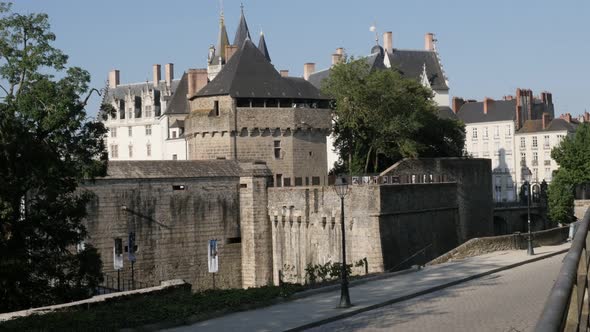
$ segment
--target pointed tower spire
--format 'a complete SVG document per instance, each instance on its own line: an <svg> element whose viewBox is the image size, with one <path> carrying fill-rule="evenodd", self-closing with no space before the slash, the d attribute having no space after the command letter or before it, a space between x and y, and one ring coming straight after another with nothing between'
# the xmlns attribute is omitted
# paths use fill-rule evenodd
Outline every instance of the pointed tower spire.
<svg viewBox="0 0 590 332"><path fill-rule="evenodd" d="M242 46L243 42L247 39L251 39L247 23L245 17L243 3L241 6L241 14L233 45L237 46L239 48Z"/></svg>
<svg viewBox="0 0 590 332"><path fill-rule="evenodd" d="M260 37L258 45L258 48L268 61L271 62L271 59L268 50L265 40L264 35L264 34L261 30Z"/></svg>

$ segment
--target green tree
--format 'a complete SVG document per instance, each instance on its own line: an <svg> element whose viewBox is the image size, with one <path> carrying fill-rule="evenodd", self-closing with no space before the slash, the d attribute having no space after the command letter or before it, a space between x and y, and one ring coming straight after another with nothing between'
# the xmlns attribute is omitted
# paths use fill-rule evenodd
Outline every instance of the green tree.
<svg viewBox="0 0 590 332"><path fill-rule="evenodd" d="M86 210L87 194L76 189L81 181L105 174L107 158L102 138L106 131L101 122L89 120L85 112L86 103L90 94L88 85L90 76L85 70L75 67L66 68L67 56L51 45L55 38L49 29L48 17L44 14L20 14L11 12L9 3L0 3L0 112L0 312L71 300L88 295L102 278L100 257L92 246L78 252L75 247L86 238L86 232L82 222Z"/></svg>
<svg viewBox="0 0 590 332"><path fill-rule="evenodd" d="M574 136L564 138L559 145L552 150L551 155L554 160L558 163L560 167L555 173L552 181L548 189L548 210L550 219L555 222L568 223L575 220L573 207L574 203L574 192L575 186L586 182L590 182L590 125L585 123L578 126Z"/></svg>
<svg viewBox="0 0 590 332"><path fill-rule="evenodd" d="M333 67L330 76L323 82L322 91L335 101L334 124L335 147L340 157L337 172L359 173L378 172L404 157L433 157L462 156L465 136L464 125L456 120L438 118L436 105L433 100L433 92L415 80L403 78L396 70L370 70L366 62L362 60L350 59Z"/></svg>

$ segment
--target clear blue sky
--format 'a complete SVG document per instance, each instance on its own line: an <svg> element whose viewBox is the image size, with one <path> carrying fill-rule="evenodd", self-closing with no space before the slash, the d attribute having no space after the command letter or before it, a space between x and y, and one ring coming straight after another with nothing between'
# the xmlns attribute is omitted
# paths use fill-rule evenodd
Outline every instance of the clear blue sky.
<svg viewBox="0 0 590 332"><path fill-rule="evenodd" d="M501 0L487 1L465 0L422 0L402 1L380 0L351 1L345 0L286 1L274 0L244 0L246 17L253 37L257 43L260 28L264 31L271 57L277 69L289 69L291 75L301 76L304 62L316 62L318 70L329 66L331 55L337 47L344 47L349 55L366 55L374 43L374 36L368 29L375 21L379 32L392 31L394 48L423 49L425 32L435 32L444 67L450 80L451 95L474 99L480 99L487 96L497 98L513 93L517 87L532 89L535 95L544 90L553 92L556 114L569 112L575 115L590 109L590 21L590 0ZM171 0L167 1L139 0L16 0L13 9L18 12L44 12L49 14L53 32L57 35L56 45L70 55L70 65L80 66L90 71L94 87L102 87L111 68L121 69L121 83L151 81L153 64L175 63L176 78L187 68L205 68L208 46L216 42L219 17L219 0ZM227 27L231 42L239 19L240 0L224 0ZM95 98L88 113L94 114L100 99Z"/></svg>

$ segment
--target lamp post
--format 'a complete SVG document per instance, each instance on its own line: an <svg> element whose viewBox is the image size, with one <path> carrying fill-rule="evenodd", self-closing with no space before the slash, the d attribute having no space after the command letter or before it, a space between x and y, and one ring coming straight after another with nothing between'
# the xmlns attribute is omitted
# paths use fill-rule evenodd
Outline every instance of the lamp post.
<svg viewBox="0 0 590 332"><path fill-rule="evenodd" d="M527 245L528 243L527 250L527 255L534 255L533 242L532 244L531 221L530 207L531 201L531 185L530 183L532 175L530 169L529 171L528 167L524 173L525 183L524 185L526 186L525 191L527 198L527 206L528 228Z"/></svg>
<svg viewBox="0 0 590 332"><path fill-rule="evenodd" d="M346 269L347 265L346 260L345 232L344 204L344 198L348 193L349 187L346 178L342 177L338 177L335 182L334 188L337 194L340 198L341 204L341 223L342 245L341 243L342 251L341 278L341 295L340 302L338 308L347 308L351 306L351 303L349 294L347 273Z"/></svg>

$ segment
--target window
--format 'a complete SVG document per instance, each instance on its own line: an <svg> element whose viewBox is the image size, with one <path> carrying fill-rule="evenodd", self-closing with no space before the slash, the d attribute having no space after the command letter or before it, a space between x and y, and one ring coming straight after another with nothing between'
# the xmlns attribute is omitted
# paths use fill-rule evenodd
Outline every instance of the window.
<svg viewBox="0 0 590 332"><path fill-rule="evenodd" d="M500 135L499 132L499 126L495 126L494 129L494 139L498 139Z"/></svg>
<svg viewBox="0 0 590 332"><path fill-rule="evenodd" d="M564 135L557 135L558 143L562 141L564 139Z"/></svg>
<svg viewBox="0 0 590 332"><path fill-rule="evenodd" d="M537 168L533 168L533 181L538 182L538 170Z"/></svg>
<svg viewBox="0 0 590 332"><path fill-rule="evenodd" d="M500 155L500 144L499 142L495 142L494 145L494 154L496 155Z"/></svg>
<svg viewBox="0 0 590 332"><path fill-rule="evenodd" d="M131 137L132 137L132 127L128 127L128 136Z"/></svg>
<svg viewBox="0 0 590 332"><path fill-rule="evenodd" d="M214 101L214 105L213 109L215 116L220 116L219 105L219 101L215 100L217 101Z"/></svg>
<svg viewBox="0 0 590 332"><path fill-rule="evenodd" d="M549 135L545 135L544 138L544 148L547 149L550 147L550 137Z"/></svg>
<svg viewBox="0 0 590 332"><path fill-rule="evenodd" d="M501 186L502 177L500 176L496 176L495 179L495 184L494 186L495 190L495 194L496 202L501 202L502 200L502 184Z"/></svg>
<svg viewBox="0 0 590 332"><path fill-rule="evenodd" d="M177 132L178 131L174 130L172 132L172 138L177 138Z"/></svg>
<svg viewBox="0 0 590 332"><path fill-rule="evenodd" d="M145 135L147 136L151 136L152 132L152 126L150 125L146 125L145 128Z"/></svg>
<svg viewBox="0 0 590 332"><path fill-rule="evenodd" d="M295 177L295 186L302 186L303 184L302 178L300 177Z"/></svg>
<svg viewBox="0 0 590 332"><path fill-rule="evenodd" d="M549 151L545 151L544 154L544 165L548 166L551 165L551 160L550 153Z"/></svg>
<svg viewBox="0 0 590 332"><path fill-rule="evenodd" d="M521 137L520 140L520 147L521 149L525 149L526 147L526 139L525 137Z"/></svg>
<svg viewBox="0 0 590 332"><path fill-rule="evenodd" d="M152 110L152 106L150 105L146 105L144 108L144 117L152 117L153 115Z"/></svg>
<svg viewBox="0 0 590 332"><path fill-rule="evenodd" d="M129 158L132 158L133 156L133 147L134 146L130 145L129 144L128 149Z"/></svg>
<svg viewBox="0 0 590 332"><path fill-rule="evenodd" d="M537 148L538 144L537 143L537 136L533 136L532 139L532 146L533 148Z"/></svg>
<svg viewBox="0 0 590 332"><path fill-rule="evenodd" d="M537 166L538 164L538 154L537 152L533 152L532 163L533 166Z"/></svg>
<svg viewBox="0 0 590 332"><path fill-rule="evenodd" d="M118 146L116 145L111 145L111 158L115 159L118 158Z"/></svg>
<svg viewBox="0 0 590 332"><path fill-rule="evenodd" d="M275 140L274 143L274 158L276 159L280 159L281 157L281 147L280 140Z"/></svg>
<svg viewBox="0 0 590 332"><path fill-rule="evenodd" d="M521 152L521 166L525 166L526 164L526 154L525 152Z"/></svg>
<svg viewBox="0 0 590 332"><path fill-rule="evenodd" d="M545 180L550 181L551 181L552 177L552 175L551 168L545 168Z"/></svg>
<svg viewBox="0 0 590 332"><path fill-rule="evenodd" d="M488 127L484 127L483 134L483 138L484 140L488 139Z"/></svg>
<svg viewBox="0 0 590 332"><path fill-rule="evenodd" d="M172 156L172 160L177 160L178 159L177 154L173 154Z"/></svg>
<svg viewBox="0 0 590 332"><path fill-rule="evenodd" d="M507 125L505 129L505 135L506 137L510 137L511 135L512 130L511 125Z"/></svg>
<svg viewBox="0 0 590 332"><path fill-rule="evenodd" d="M282 185L282 174L276 174L276 180L275 182L277 187L281 187Z"/></svg>
<svg viewBox="0 0 590 332"><path fill-rule="evenodd" d="M477 128L473 128L472 131L472 138L473 140L477 140L478 137Z"/></svg>
<svg viewBox="0 0 590 332"><path fill-rule="evenodd" d="M312 185L316 186L319 185L320 185L320 177L315 176L313 177L312 178Z"/></svg>
<svg viewBox="0 0 590 332"><path fill-rule="evenodd" d="M285 178L284 179L284 186L286 187L290 187L291 185L291 178L287 177Z"/></svg>
<svg viewBox="0 0 590 332"><path fill-rule="evenodd" d="M114 138L118 137L117 136L117 128L115 127L111 128L110 129L110 136Z"/></svg>
<svg viewBox="0 0 590 332"><path fill-rule="evenodd" d="M151 144L147 144L146 147L146 153L149 158L151 155Z"/></svg>

